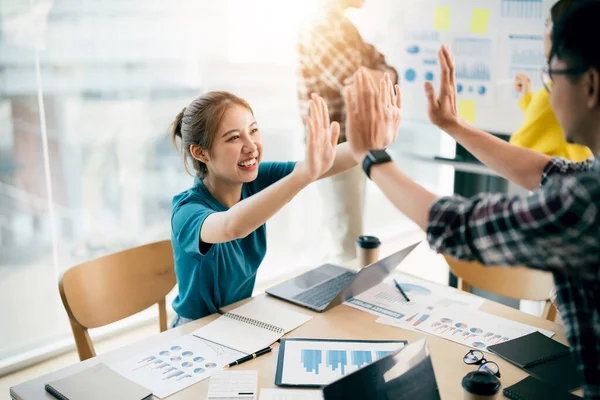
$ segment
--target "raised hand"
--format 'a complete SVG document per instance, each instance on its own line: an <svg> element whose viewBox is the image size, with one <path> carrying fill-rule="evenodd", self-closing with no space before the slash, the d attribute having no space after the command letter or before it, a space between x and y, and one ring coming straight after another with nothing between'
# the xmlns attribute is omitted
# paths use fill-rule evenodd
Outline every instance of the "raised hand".
<svg viewBox="0 0 600 400"><path fill-rule="evenodd" d="M347 88L344 94L346 110L346 136L354 157L358 162L362 162L368 151L384 149L392 143L397 137L401 121L401 95L399 86L395 85L395 92L394 86L387 72L379 83L378 90L374 80L365 70L359 70L356 74L352 85Z"/></svg>
<svg viewBox="0 0 600 400"><path fill-rule="evenodd" d="M340 133L340 127L338 122L334 122L330 124L329 114L327 106L323 99L319 96L313 93L309 102L310 111L310 115L305 117L305 122L308 128L306 152L304 167L310 180L317 180L331 168L335 159L337 145Z"/></svg>
<svg viewBox="0 0 600 400"><path fill-rule="evenodd" d="M457 99L453 57L448 48L444 44L438 52L438 57L440 65L441 77L439 95L437 98L433 84L430 82L425 82L425 91L428 102L428 116L433 124L444 130L460 122L457 109Z"/></svg>
<svg viewBox="0 0 600 400"><path fill-rule="evenodd" d="M532 89L531 80L527 74L523 73L518 73L515 78L515 88L520 97L522 97L532 92Z"/></svg>

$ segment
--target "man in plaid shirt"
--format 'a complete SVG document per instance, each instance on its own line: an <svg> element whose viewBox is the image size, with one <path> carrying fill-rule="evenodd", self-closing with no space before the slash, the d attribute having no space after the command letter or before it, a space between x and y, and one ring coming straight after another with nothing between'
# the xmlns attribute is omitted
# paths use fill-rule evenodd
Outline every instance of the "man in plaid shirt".
<svg viewBox="0 0 600 400"><path fill-rule="evenodd" d="M470 126L458 117L453 56L444 45L439 53L441 80L438 97L431 83L426 84L425 90L428 101L428 113L431 121L454 138L485 164L510 180L535 192L527 197L510 197L500 194L482 194L469 199L456 196L438 198L406 177L385 155L381 145L391 126L385 110L395 107L379 101L374 87L358 82L346 94L346 101L357 106L347 115L348 141L357 161L363 162L365 171L395 205L427 232L427 240L432 248L463 260L476 260L486 265L523 265L552 272L556 286L560 312L577 366L583 377L582 385L585 399L600 399L600 159L591 159L582 163L574 163L515 146ZM600 38L600 0L582 0L553 26L553 45L549 66L544 71L544 81L551 94L551 105L568 141L589 146L596 155L600 150L600 49L592 38Z"/></svg>
<svg viewBox="0 0 600 400"><path fill-rule="evenodd" d="M340 143L345 142L345 107L343 97L344 86L352 82L354 75L361 67L379 82L385 72L389 73L393 82L397 81L396 70L386 64L385 57L371 45L364 42L355 26L345 17L344 12L349 8L361 8L364 0L321 0L319 15L302 24L299 30L298 45L297 89L301 116L308 115L308 102L312 93L320 95L327 104L331 120L340 122ZM355 258L355 242L358 236L362 234L362 215L365 179L359 167L347 172L317 183L325 203L323 208L325 222L337 244L341 247L335 255L343 259Z"/></svg>

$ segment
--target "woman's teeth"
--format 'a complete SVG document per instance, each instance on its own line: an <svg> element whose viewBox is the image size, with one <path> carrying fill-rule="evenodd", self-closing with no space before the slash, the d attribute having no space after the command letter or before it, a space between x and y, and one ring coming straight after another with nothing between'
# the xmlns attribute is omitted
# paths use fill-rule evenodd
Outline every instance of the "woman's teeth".
<svg viewBox="0 0 600 400"><path fill-rule="evenodd" d="M256 159L254 158L249 160L248 160L238 164L239 166L244 167L249 167L255 164L256 163Z"/></svg>

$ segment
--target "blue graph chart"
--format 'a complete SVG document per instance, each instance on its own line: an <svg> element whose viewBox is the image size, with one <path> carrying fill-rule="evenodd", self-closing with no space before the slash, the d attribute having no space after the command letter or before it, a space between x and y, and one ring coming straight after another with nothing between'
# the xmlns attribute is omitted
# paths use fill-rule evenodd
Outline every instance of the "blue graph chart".
<svg viewBox="0 0 600 400"><path fill-rule="evenodd" d="M542 0L502 0L501 11L502 17L509 18L517 18L521 19L538 18L542 18L543 7Z"/></svg>
<svg viewBox="0 0 600 400"><path fill-rule="evenodd" d="M474 63L470 65L460 64L456 66L456 78L460 79L479 80L490 80L491 76L489 66L485 64L479 63Z"/></svg>
<svg viewBox="0 0 600 400"><path fill-rule="evenodd" d="M370 351L352 351L351 353L351 357L352 365L356 366L358 368L373 361L372 356L372 352Z"/></svg>
<svg viewBox="0 0 600 400"><path fill-rule="evenodd" d="M336 371L339 367L343 376L345 372L344 367L348 365L347 358L347 352L344 350L327 350L326 357L326 365L334 371Z"/></svg>
<svg viewBox="0 0 600 400"><path fill-rule="evenodd" d="M304 349L301 354L301 360L303 364L306 371L309 372L313 372L318 375L319 373L319 365L322 361L322 351L318 350Z"/></svg>
<svg viewBox="0 0 600 400"><path fill-rule="evenodd" d="M534 35L509 35L512 52L511 59L511 65L534 66L543 66L545 62L545 58L543 52L543 37Z"/></svg>
<svg viewBox="0 0 600 400"><path fill-rule="evenodd" d="M454 41L454 45L452 50L455 56L459 57L466 56L490 56L492 51L492 43L490 39L468 38L456 38Z"/></svg>
<svg viewBox="0 0 600 400"><path fill-rule="evenodd" d="M392 353L392 351L376 351L376 358L379 359L380 359Z"/></svg>

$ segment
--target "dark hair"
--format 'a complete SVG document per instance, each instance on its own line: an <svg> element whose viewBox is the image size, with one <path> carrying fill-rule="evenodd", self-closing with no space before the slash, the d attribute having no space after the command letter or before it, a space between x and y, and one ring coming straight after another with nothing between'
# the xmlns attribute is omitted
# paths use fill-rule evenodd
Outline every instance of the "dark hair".
<svg viewBox="0 0 600 400"><path fill-rule="evenodd" d="M185 169L189 174L188 163L188 157L191 159L193 168L201 179L205 177L208 171L206 165L202 162L194 158L191 154L190 145L197 145L210 152L220 124L228 108L232 105L239 105L253 112L249 104L244 100L228 92L222 91L212 91L201 95L194 100L179 113L172 124L171 136L173 145L177 150L177 136L182 140L181 150L183 154L183 160Z"/></svg>
<svg viewBox="0 0 600 400"><path fill-rule="evenodd" d="M553 23L555 23L563 16L567 13L573 4L580 2L580 0L559 0L551 7L550 12L551 18Z"/></svg>
<svg viewBox="0 0 600 400"><path fill-rule="evenodd" d="M598 22L600 19L600 0L578 0L568 11L565 15L558 19L553 28L552 35L552 49L550 55L550 59L556 57L566 62L572 67L594 68L600 70L600 50L597 45L597 40L600 35L600 26Z"/></svg>

